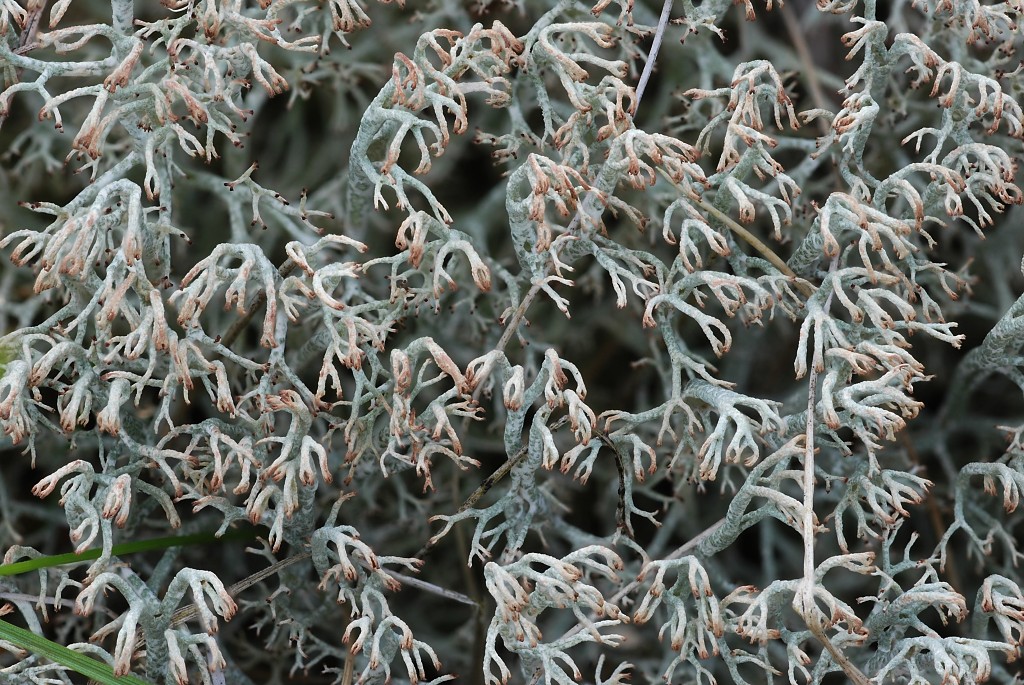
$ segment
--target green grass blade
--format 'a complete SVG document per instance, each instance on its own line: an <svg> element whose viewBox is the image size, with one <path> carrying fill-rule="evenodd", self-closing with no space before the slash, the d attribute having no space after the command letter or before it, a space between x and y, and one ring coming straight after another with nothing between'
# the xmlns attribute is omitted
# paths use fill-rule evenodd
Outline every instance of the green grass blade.
<svg viewBox="0 0 1024 685"><path fill-rule="evenodd" d="M111 667L86 655L79 653L18 626L0 620L0 638L20 648L53 661L90 678L101 685L151 685L146 681L130 675L116 677ZM254 530L234 530L217 537L213 531L181 536L171 536L131 542L115 545L112 549L113 557L154 550L243 539L253 539L258 533ZM70 553L45 556L4 565L0 565L0 576L18 575L43 568L53 567L95 559L101 555L101 549L89 549L80 554Z"/></svg>
<svg viewBox="0 0 1024 685"><path fill-rule="evenodd" d="M115 545L112 549L112 556L121 556L141 552L174 547L213 543L239 539L253 539L257 532L250 530L237 530L228 532L218 538L213 532L200 533L182 536L165 537L131 542ZM69 553L45 556L4 565L0 565L0 576L16 575L39 569L64 565L99 558L101 550L97 548L84 551L80 554Z"/></svg>
<svg viewBox="0 0 1024 685"><path fill-rule="evenodd" d="M103 685L150 685L149 682L132 675L116 676L111 667L104 663L51 641L28 630L0 620L0 638L9 642L20 648L58 663Z"/></svg>

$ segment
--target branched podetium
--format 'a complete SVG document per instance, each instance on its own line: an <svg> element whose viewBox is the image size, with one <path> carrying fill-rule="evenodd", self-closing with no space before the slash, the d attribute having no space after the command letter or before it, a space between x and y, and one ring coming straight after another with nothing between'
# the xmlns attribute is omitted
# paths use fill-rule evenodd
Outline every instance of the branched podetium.
<svg viewBox="0 0 1024 685"><path fill-rule="evenodd" d="M458 673L476 685L644 680L779 683L1011 683L1024 632L1019 500L1024 484L1024 299L1021 295L1021 60L1020 3L970 0L734 2L727 0L442 0L415 6L384 0L221 1L0 1L0 253L0 506L0 685L80 682L227 685L444 683Z"/></svg>

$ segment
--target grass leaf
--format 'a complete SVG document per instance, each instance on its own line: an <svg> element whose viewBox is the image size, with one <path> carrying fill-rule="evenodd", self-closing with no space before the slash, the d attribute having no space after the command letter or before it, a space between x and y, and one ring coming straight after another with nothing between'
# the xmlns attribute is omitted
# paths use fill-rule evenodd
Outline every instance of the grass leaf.
<svg viewBox="0 0 1024 685"><path fill-rule="evenodd" d="M132 675L116 676L109 665L56 643L25 629L0 619L0 638L20 648L58 663L103 685L150 685L149 682Z"/></svg>
<svg viewBox="0 0 1024 685"><path fill-rule="evenodd" d="M196 545L239 539L253 539L257 533L249 530L235 530L218 537L212 532L198 533L189 535L164 537L125 543L113 546L111 556L121 556L129 554L173 547ZM102 551L98 548L83 551L81 554L71 553L43 556L0 566L0 576L17 575L39 569L70 564L99 558Z"/></svg>

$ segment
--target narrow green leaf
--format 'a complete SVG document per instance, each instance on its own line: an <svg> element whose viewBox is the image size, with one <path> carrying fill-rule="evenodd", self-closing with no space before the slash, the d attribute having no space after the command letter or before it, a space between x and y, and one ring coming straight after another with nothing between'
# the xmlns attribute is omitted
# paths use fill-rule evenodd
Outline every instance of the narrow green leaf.
<svg viewBox="0 0 1024 685"><path fill-rule="evenodd" d="M88 677L102 685L151 685L147 682L131 675L116 676L108 665L49 640L30 631L0 620L0 638L32 653L46 658ZM164 537L125 543L112 547L112 556L119 556L153 550L253 538L257 535L255 530L234 530L217 537L213 531L181 536ZM40 569L64 565L99 558L101 549L89 549L80 554L72 553L51 555L0 566L0 576L16 575Z"/></svg>
<svg viewBox="0 0 1024 685"><path fill-rule="evenodd" d="M218 537L212 532L197 533L189 535L165 537L129 542L117 545L112 548L112 556L120 556L141 552L174 547L213 543L241 539L253 539L257 533L252 530L235 530ZM39 569L64 565L99 558L102 551L98 548L84 551L80 554L68 553L39 557L0 566L0 576L16 575Z"/></svg>
<svg viewBox="0 0 1024 685"><path fill-rule="evenodd" d="M56 643L25 629L0 620L0 638L26 650L60 664L103 685L150 685L149 682L132 675L116 676L111 667L104 663Z"/></svg>

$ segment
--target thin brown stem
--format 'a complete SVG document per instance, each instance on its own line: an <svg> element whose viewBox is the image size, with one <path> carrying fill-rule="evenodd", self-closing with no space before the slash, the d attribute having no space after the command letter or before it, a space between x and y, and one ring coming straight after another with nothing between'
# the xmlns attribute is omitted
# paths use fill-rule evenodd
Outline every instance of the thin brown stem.
<svg viewBox="0 0 1024 685"><path fill-rule="evenodd" d="M784 260L765 243L747 229L723 212L704 200L697 200L695 204L719 221L738 237L747 243L764 258L786 276L792 279L796 287L806 296L812 295L816 291L810 284L804 281L788 266ZM663 171L659 170L662 176L682 193L685 192Z"/></svg>
<svg viewBox="0 0 1024 685"><path fill-rule="evenodd" d="M278 573L290 566L311 556L310 552L304 551L278 561L235 583L226 588L227 593L233 598L245 590ZM171 626L177 626L197 616L199 612L198 605L193 603L179 609L172 614Z"/></svg>
<svg viewBox="0 0 1024 685"><path fill-rule="evenodd" d="M802 67L802 73L806 78L811 97L815 107L826 111L829 104L824 94L818 74L819 65L815 64L801 26L788 2L781 7L781 13L787 32L800 60ZM830 132L830 128L827 122L819 118L818 125L823 136L827 136Z"/></svg>
<svg viewBox="0 0 1024 685"><path fill-rule="evenodd" d="M486 479L475 490L463 503L457 510L456 514L462 513L475 505L492 487L506 476L526 455L528 451L524 446L516 455L506 461ZM414 557L421 560L438 542L428 541Z"/></svg>
<svg viewBox="0 0 1024 685"><path fill-rule="evenodd" d="M512 314L504 332L495 347L496 350L503 351L511 338L517 330L520 323L525 316L527 310L542 287L539 283L534 283L517 308Z"/></svg>
<svg viewBox="0 0 1024 685"><path fill-rule="evenodd" d="M782 17L788 34L800 60L802 68L802 74L806 77L808 87L814 106L820 110L829 111L829 103L822 88L818 72L819 66L814 61L802 28L789 3L781 6ZM822 117L816 117L817 125L822 137L828 137L832 132L830 125ZM832 172L837 190L844 187L844 182L838 168L834 166Z"/></svg>
<svg viewBox="0 0 1024 685"><path fill-rule="evenodd" d="M341 685L352 685L354 678L355 644L349 646L348 652L346 657L341 681Z"/></svg>

